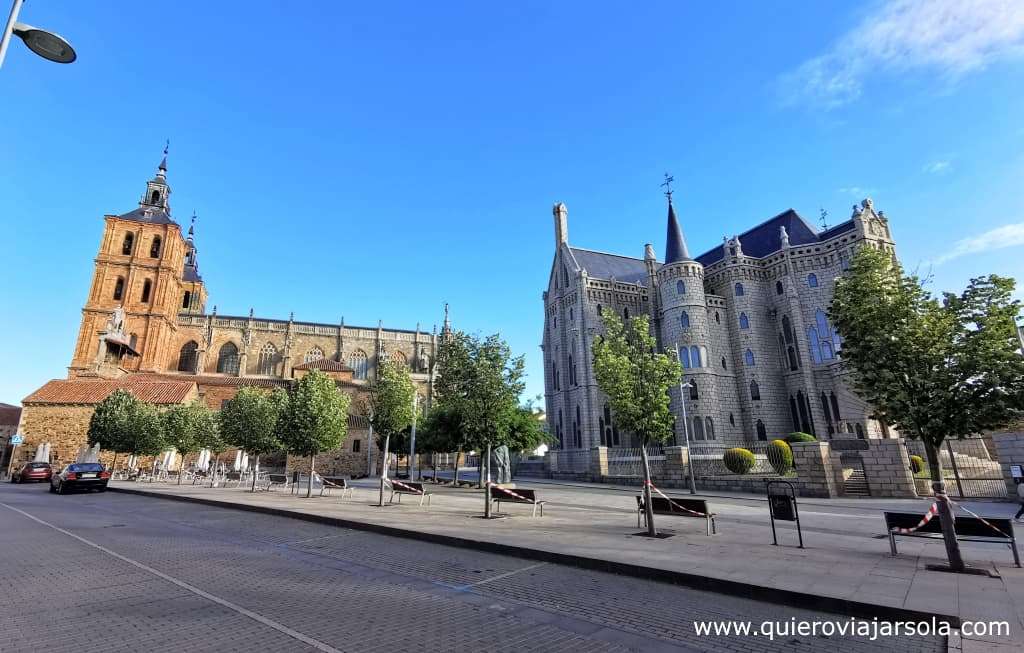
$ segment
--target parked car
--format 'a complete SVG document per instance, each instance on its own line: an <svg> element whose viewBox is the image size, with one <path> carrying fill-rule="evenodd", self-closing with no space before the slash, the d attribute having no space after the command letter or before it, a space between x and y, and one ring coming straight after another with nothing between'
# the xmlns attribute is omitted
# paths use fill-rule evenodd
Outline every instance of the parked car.
<svg viewBox="0 0 1024 653"><path fill-rule="evenodd" d="M50 481L52 474L51 464L47 462L30 462L24 464L20 469L11 476L10 481L13 483L38 482Z"/></svg>
<svg viewBox="0 0 1024 653"><path fill-rule="evenodd" d="M111 474L101 463L73 463L68 465L58 474L53 474L50 479L50 491L59 494L64 494L76 489L106 491Z"/></svg>

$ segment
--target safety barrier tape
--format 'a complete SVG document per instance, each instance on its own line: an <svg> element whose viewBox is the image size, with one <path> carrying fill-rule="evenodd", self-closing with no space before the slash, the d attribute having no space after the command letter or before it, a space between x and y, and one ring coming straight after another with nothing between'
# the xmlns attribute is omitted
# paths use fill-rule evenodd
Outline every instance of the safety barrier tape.
<svg viewBox="0 0 1024 653"><path fill-rule="evenodd" d="M502 487L496 483L489 481L488 480L487 485L491 487L495 487L519 500L529 503L536 503L536 499L532 500L522 496L507 488Z"/></svg>
<svg viewBox="0 0 1024 653"><path fill-rule="evenodd" d="M961 509L979 520L1007 539L1014 539L1009 535L1008 535L979 515L973 512L962 505L949 500L951 504L958 506Z"/></svg>
<svg viewBox="0 0 1024 653"><path fill-rule="evenodd" d="M652 489L675 506L681 510L696 516L707 517L707 514L691 510L681 505L666 495L651 482L647 480L646 484Z"/></svg>
<svg viewBox="0 0 1024 653"><path fill-rule="evenodd" d="M938 514L938 506L937 502L933 502L929 509L919 523L915 527L909 528L894 527L890 531L899 534L909 534L915 532L926 524L934 517Z"/></svg>
<svg viewBox="0 0 1024 653"><path fill-rule="evenodd" d="M423 490L419 490L403 483L399 481L391 479L384 479L388 484L393 486L397 486L410 492L414 494L424 494Z"/></svg>

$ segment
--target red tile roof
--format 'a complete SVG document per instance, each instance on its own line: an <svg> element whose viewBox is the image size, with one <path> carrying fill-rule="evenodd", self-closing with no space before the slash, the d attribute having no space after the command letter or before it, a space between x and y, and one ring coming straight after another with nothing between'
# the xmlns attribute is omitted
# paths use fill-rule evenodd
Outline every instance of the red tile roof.
<svg viewBox="0 0 1024 653"><path fill-rule="evenodd" d="M313 361L297 365L292 369L299 370L307 370L314 369L323 371L338 372L349 372L354 371L350 367L341 362L328 359L319 359Z"/></svg>
<svg viewBox="0 0 1024 653"><path fill-rule="evenodd" d="M0 425L10 425L16 427L19 423L21 411L20 407L15 406L4 403L0 403Z"/></svg>
<svg viewBox="0 0 1024 653"><path fill-rule="evenodd" d="M289 388L290 380L267 377L244 377L208 375L174 374L142 373L134 375L130 378L136 378L147 381L193 382L202 386L241 386L274 387Z"/></svg>
<svg viewBox="0 0 1024 653"><path fill-rule="evenodd" d="M22 404L97 404L117 389L125 389L139 399L147 402L159 404L169 404L180 403L186 400L195 387L194 381L159 381L130 377L115 380L52 380L24 399Z"/></svg>

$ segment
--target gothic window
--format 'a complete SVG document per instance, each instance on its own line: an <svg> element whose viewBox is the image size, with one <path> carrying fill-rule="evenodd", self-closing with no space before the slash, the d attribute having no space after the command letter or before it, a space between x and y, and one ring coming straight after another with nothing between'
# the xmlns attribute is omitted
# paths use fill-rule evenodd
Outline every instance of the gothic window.
<svg viewBox="0 0 1024 653"><path fill-rule="evenodd" d="M557 316L553 316L553 329L557 329Z"/></svg>
<svg viewBox="0 0 1024 653"><path fill-rule="evenodd" d="M606 446L617 446L621 443L618 429L613 420L611 413L609 404L605 402L603 409L603 416L602 420L603 426L603 438Z"/></svg>
<svg viewBox="0 0 1024 653"><path fill-rule="evenodd" d="M273 344L268 342L263 345L259 352L257 363L257 368L256 373L262 375L274 375L276 371L277 361L277 352L276 348Z"/></svg>
<svg viewBox="0 0 1024 653"><path fill-rule="evenodd" d="M154 205L158 204L160 199L160 195L159 191L155 190L153 190L151 195L151 199L150 204Z"/></svg>
<svg viewBox="0 0 1024 653"><path fill-rule="evenodd" d="M698 388L695 380L691 379L689 382L689 400L699 400Z"/></svg>
<svg viewBox="0 0 1024 653"><path fill-rule="evenodd" d="M239 354L237 346L231 342L227 342L219 350L216 372L220 373L237 375L239 371Z"/></svg>
<svg viewBox="0 0 1024 653"><path fill-rule="evenodd" d="M562 268L563 272L563 276L564 286L568 287L569 285L569 279L567 267L563 264Z"/></svg>
<svg viewBox="0 0 1024 653"><path fill-rule="evenodd" d="M603 315L602 310L602 305L598 304L596 307L597 314L600 316Z"/></svg>
<svg viewBox="0 0 1024 653"><path fill-rule="evenodd" d="M834 352L837 353L841 351L842 345L842 340L840 335L837 329L833 329L833 334Z"/></svg>
<svg viewBox="0 0 1024 653"><path fill-rule="evenodd" d="M123 277L118 277L116 281L114 290L113 295L113 299L117 301L122 300L125 282Z"/></svg>
<svg viewBox="0 0 1024 653"><path fill-rule="evenodd" d="M122 255L131 255L133 250L134 240L134 233L129 232L125 234L122 247Z"/></svg>
<svg viewBox="0 0 1024 653"><path fill-rule="evenodd" d="M728 370L726 358L723 356L721 359L721 366L723 370Z"/></svg>
<svg viewBox="0 0 1024 653"><path fill-rule="evenodd" d="M182 309L186 309L190 308L191 300L191 291L185 291L183 296Z"/></svg>
<svg viewBox="0 0 1024 653"><path fill-rule="evenodd" d="M741 312L739 319L739 325L740 329L749 329L749 319L745 312Z"/></svg>
<svg viewBox="0 0 1024 653"><path fill-rule="evenodd" d="M563 426L563 413L561 407L559 410L557 426L556 427L556 436L559 442L559 448L565 449L563 435L564 431Z"/></svg>
<svg viewBox="0 0 1024 653"><path fill-rule="evenodd" d="M716 324L720 324L721 322L720 314L717 310L715 313L715 318Z"/></svg>
<svg viewBox="0 0 1024 653"><path fill-rule="evenodd" d="M797 403L799 411L801 427L801 430L806 433L813 433L809 415L809 406L805 396L802 391L799 391L797 395Z"/></svg>
<svg viewBox="0 0 1024 653"><path fill-rule="evenodd" d="M352 452L357 453L359 453L361 449L361 440L355 439L357 440L353 440L352 447Z"/></svg>
<svg viewBox="0 0 1024 653"><path fill-rule="evenodd" d="M130 334L129 345L131 349L137 351L137 345L138 337L136 333Z"/></svg>
<svg viewBox="0 0 1024 653"><path fill-rule="evenodd" d="M827 340L829 335L832 331L829 325L825 312L821 309L817 309L815 315L817 328L822 340Z"/></svg>
<svg viewBox="0 0 1024 653"><path fill-rule="evenodd" d="M366 353L360 349L350 353L348 359L348 365L353 371L353 379L366 379L368 372L368 358Z"/></svg>
<svg viewBox="0 0 1024 653"><path fill-rule="evenodd" d="M552 380L553 386L556 391L560 390L559 383L559 377L556 363L553 361L551 361L551 368Z"/></svg>
<svg viewBox="0 0 1024 653"><path fill-rule="evenodd" d="M581 415L580 406L577 404L576 411L576 417L574 427L574 443L576 449L582 448L582 440Z"/></svg>
<svg viewBox="0 0 1024 653"><path fill-rule="evenodd" d="M828 399L823 391L820 395L820 400L824 416L826 420L826 424L827 430L830 435L834 433L835 431L833 424L833 419L830 410Z"/></svg>
<svg viewBox="0 0 1024 653"><path fill-rule="evenodd" d="M734 287L734 292L735 296L744 296L744 288L742 283L737 282Z"/></svg>
<svg viewBox="0 0 1024 653"><path fill-rule="evenodd" d="M142 291L140 301L144 303L148 303L150 299L151 289L151 280L147 279L144 282Z"/></svg>
<svg viewBox="0 0 1024 653"><path fill-rule="evenodd" d="M795 371L799 369L798 359L795 347L791 345L787 349L787 353L790 369L791 371Z"/></svg>
<svg viewBox="0 0 1024 653"><path fill-rule="evenodd" d="M820 350L820 345L818 337L818 332L816 328L812 327L808 329L808 342L813 362L817 364L821 364L822 360Z"/></svg>
<svg viewBox="0 0 1024 653"><path fill-rule="evenodd" d="M818 280L816 274L810 273L807 278L807 282L809 287L818 287Z"/></svg>
<svg viewBox="0 0 1024 653"><path fill-rule="evenodd" d="M177 371L183 372L196 373L197 353L198 344L194 341L189 341L182 346L179 355L177 366Z"/></svg>
<svg viewBox="0 0 1024 653"><path fill-rule="evenodd" d="M761 400L759 386L756 380L752 380L750 383L750 396L751 400Z"/></svg>
<svg viewBox="0 0 1024 653"><path fill-rule="evenodd" d="M678 295L684 295L686 291L685 282L682 280L678 280L676 284L676 291Z"/></svg>
<svg viewBox="0 0 1024 653"><path fill-rule="evenodd" d="M680 362L683 368L686 369L690 368L690 364L689 349L685 345L679 347L678 353Z"/></svg>
<svg viewBox="0 0 1024 653"><path fill-rule="evenodd" d="M860 423L855 423L855 430L856 434L859 439L864 439L865 437L864 429Z"/></svg>
<svg viewBox="0 0 1024 653"><path fill-rule="evenodd" d="M159 258L161 250L162 241L160 236L154 236L151 247L150 254L150 258Z"/></svg>
<svg viewBox="0 0 1024 653"><path fill-rule="evenodd" d="M757 439L761 441L767 441L767 435L766 428L762 420L758 419L756 423L756 427Z"/></svg>
<svg viewBox="0 0 1024 653"><path fill-rule="evenodd" d="M623 310L624 319L628 321L630 316L629 315L628 307L625 307Z"/></svg>
<svg viewBox="0 0 1024 653"><path fill-rule="evenodd" d="M782 295L784 292L784 287L781 281L777 281L776 284L776 291L777 295Z"/></svg>
<svg viewBox="0 0 1024 653"><path fill-rule="evenodd" d="M690 346L690 357L691 363L694 368L699 368L703 366L701 352L701 348L694 346Z"/></svg>
<svg viewBox="0 0 1024 653"><path fill-rule="evenodd" d="M729 421L731 426L735 426L735 419L733 413L730 413L729 416Z"/></svg>
<svg viewBox="0 0 1024 653"><path fill-rule="evenodd" d="M755 366L755 358L753 352L749 349L747 349L744 354L744 361L747 366Z"/></svg>
<svg viewBox="0 0 1024 653"><path fill-rule="evenodd" d="M693 419L693 432L695 440L705 440L704 425L703 419L696 415Z"/></svg>
<svg viewBox="0 0 1024 653"><path fill-rule="evenodd" d="M792 344L794 340L793 333L790 320L788 316L783 316L782 325L783 323L783 333L786 344Z"/></svg>
<svg viewBox="0 0 1024 653"><path fill-rule="evenodd" d="M406 367L408 366L408 362L407 358L403 352L395 350L391 353L390 358L391 362L396 366L400 368Z"/></svg>
<svg viewBox="0 0 1024 653"><path fill-rule="evenodd" d="M682 311L680 315L680 321L682 329L688 329L690 326L690 321L688 313L686 311Z"/></svg>
<svg viewBox="0 0 1024 653"><path fill-rule="evenodd" d="M711 417L705 417L706 427L706 438L709 440L715 440L714 426L713 421Z"/></svg>
<svg viewBox="0 0 1024 653"><path fill-rule="evenodd" d="M574 386L577 384L575 372L576 369L573 355L570 353L568 362L569 374L569 380L570 386Z"/></svg>
<svg viewBox="0 0 1024 653"><path fill-rule="evenodd" d="M837 398L834 392L830 392L830 403L832 408L832 412L834 419L838 422L841 418Z"/></svg>
<svg viewBox="0 0 1024 653"><path fill-rule="evenodd" d="M570 321L574 321L574 312L573 308L570 307L569 313Z"/></svg>
<svg viewBox="0 0 1024 653"><path fill-rule="evenodd" d="M325 356L323 351L319 346L315 346L305 353L303 362L308 363L323 359Z"/></svg>
<svg viewBox="0 0 1024 653"><path fill-rule="evenodd" d="M821 355L822 359L827 360L831 360L834 358L834 354L831 343L827 341L821 341Z"/></svg>
<svg viewBox="0 0 1024 653"><path fill-rule="evenodd" d="M794 431L801 431L800 423L796 401L792 394L790 395L789 400L792 422L792 426Z"/></svg>

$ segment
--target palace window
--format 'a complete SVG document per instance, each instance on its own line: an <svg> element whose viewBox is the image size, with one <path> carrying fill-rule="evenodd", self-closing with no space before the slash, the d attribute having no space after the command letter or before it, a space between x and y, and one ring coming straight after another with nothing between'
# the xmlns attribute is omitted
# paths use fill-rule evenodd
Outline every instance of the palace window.
<svg viewBox="0 0 1024 653"><path fill-rule="evenodd" d="M810 273L807 278L807 282L809 287L818 287L818 280L816 274Z"/></svg>
<svg viewBox="0 0 1024 653"><path fill-rule="evenodd" d="M601 304L597 304L596 309L597 313L599 316L603 315L602 309L602 305Z"/></svg>
<svg viewBox="0 0 1024 653"><path fill-rule="evenodd" d="M186 309L190 308L191 302L191 296L192 296L190 291L185 291L183 296L182 309Z"/></svg>
<svg viewBox="0 0 1024 653"><path fill-rule="evenodd" d="M685 281L679 279L676 284L676 291L678 295L684 295L686 291Z"/></svg>
<svg viewBox="0 0 1024 653"><path fill-rule="evenodd" d="M319 346L315 346L305 353L303 363L309 363L326 358L323 351Z"/></svg>
<svg viewBox="0 0 1024 653"><path fill-rule="evenodd" d="M180 351L177 367L177 371L183 372L196 373L197 354L198 344L194 341L189 341L183 345Z"/></svg>
<svg viewBox="0 0 1024 653"><path fill-rule="evenodd" d="M715 313L715 318L716 324L720 324L721 322L720 314L717 310Z"/></svg>
<svg viewBox="0 0 1024 653"><path fill-rule="evenodd" d="M129 345L131 349L137 351L137 347L138 337L136 333L131 333L129 340Z"/></svg>
<svg viewBox="0 0 1024 653"><path fill-rule="evenodd" d="M706 429L706 438L709 440L715 440L714 424L711 417L705 417Z"/></svg>
<svg viewBox="0 0 1024 653"><path fill-rule="evenodd" d="M161 251L161 247L162 241L160 236L154 236L151 247L150 254L150 258L159 258Z"/></svg>
<svg viewBox="0 0 1024 653"><path fill-rule="evenodd" d="M682 311L680 315L680 321L682 329L688 329L690 326L690 321L688 313L686 311Z"/></svg>
<svg viewBox="0 0 1024 653"><path fill-rule="evenodd" d="M791 415L793 430L796 431L800 431L801 429L797 406L795 398L790 394L789 400Z"/></svg>
<svg viewBox="0 0 1024 653"><path fill-rule="evenodd" d="M576 406L576 415L574 423L574 444L576 449L582 448L582 432L581 413L579 405Z"/></svg>
<svg viewBox="0 0 1024 653"><path fill-rule="evenodd" d="M729 415L729 421L731 426L735 426L735 420L734 415L735 414L731 413Z"/></svg>
<svg viewBox="0 0 1024 653"><path fill-rule="evenodd" d="M761 399L760 391L759 386L756 380L752 380L750 383L750 399L756 401Z"/></svg>
<svg viewBox="0 0 1024 653"><path fill-rule="evenodd" d="M832 412L834 419L838 422L841 418L837 398L834 392L830 392L830 403L832 408Z"/></svg>
<svg viewBox="0 0 1024 653"><path fill-rule="evenodd" d="M739 319L739 325L740 329L749 329L749 319L745 312L741 312Z"/></svg>
<svg viewBox="0 0 1024 653"><path fill-rule="evenodd" d="M723 370L728 370L726 358L723 356L721 359L721 366Z"/></svg>
<svg viewBox="0 0 1024 653"><path fill-rule="evenodd" d="M826 422L827 430L830 435L834 433L833 419L831 413L828 398L823 391L820 395L820 401Z"/></svg>
<svg viewBox="0 0 1024 653"><path fill-rule="evenodd" d="M569 313L570 321L574 321L574 312L573 308L570 307Z"/></svg>
<svg viewBox="0 0 1024 653"><path fill-rule="evenodd" d="M260 351L258 356L256 373L262 375L274 375L276 371L278 357L276 347L270 342L264 344Z"/></svg>
<svg viewBox="0 0 1024 653"><path fill-rule="evenodd" d="M151 199L150 204L154 205L158 204L160 199L160 195L159 191L155 190L153 190L151 194Z"/></svg>
<svg viewBox="0 0 1024 653"><path fill-rule="evenodd" d="M766 428L762 420L758 419L756 423L756 427L757 439L761 441L767 441L767 435Z"/></svg>
<svg viewBox="0 0 1024 653"><path fill-rule="evenodd" d="M571 387L577 385L576 374L575 375L576 369L574 359L571 353L568 360L569 376L569 382Z"/></svg>
<svg viewBox="0 0 1024 653"><path fill-rule="evenodd" d="M131 255L133 250L134 240L134 233L129 232L125 234L122 247L122 255Z"/></svg>
<svg viewBox="0 0 1024 653"><path fill-rule="evenodd" d="M628 321L630 317L628 307L625 307L623 310L624 319Z"/></svg>
<svg viewBox="0 0 1024 653"><path fill-rule="evenodd" d="M144 282L142 291L140 301L147 304L150 300L151 288L151 280L147 279Z"/></svg>
<svg viewBox="0 0 1024 653"><path fill-rule="evenodd" d="M747 366L755 366L755 358L753 352L749 349L747 349L744 354L744 361Z"/></svg>
<svg viewBox="0 0 1024 653"><path fill-rule="evenodd" d="M684 369L690 368L690 359L688 346L679 346L678 353L680 363Z"/></svg>
<svg viewBox="0 0 1024 653"><path fill-rule="evenodd" d="M864 429L860 423L855 423L855 430L857 438L864 439L865 437Z"/></svg>
<svg viewBox="0 0 1024 653"><path fill-rule="evenodd" d="M352 447L352 452L357 453L359 453L361 449L361 440L355 439L357 440L353 440Z"/></svg>
<svg viewBox="0 0 1024 653"><path fill-rule="evenodd" d="M403 352L395 350L391 353L390 358L393 364L400 368L408 366L407 358Z"/></svg>
<svg viewBox="0 0 1024 653"><path fill-rule="evenodd" d="M820 351L820 343L818 337L818 332L816 328L812 327L808 329L808 342L813 362L817 364L823 363Z"/></svg>
<svg viewBox="0 0 1024 653"><path fill-rule="evenodd" d="M694 368L698 368L703 367L703 360L702 353L704 348L696 346L690 346L690 362Z"/></svg>
<svg viewBox="0 0 1024 653"><path fill-rule="evenodd" d="M118 277L116 281L114 290L113 295L113 299L117 301L122 300L125 282L123 277Z"/></svg>
<svg viewBox="0 0 1024 653"><path fill-rule="evenodd" d="M230 342L226 342L220 349L218 355L218 360L216 369L218 373L237 375L239 371L239 366L240 362L238 349L236 345Z"/></svg>
<svg viewBox="0 0 1024 653"><path fill-rule="evenodd" d="M699 396L697 384L695 380L691 379L689 382L689 400L698 400Z"/></svg>
<svg viewBox="0 0 1024 653"><path fill-rule="evenodd" d="M776 284L776 291L777 295L782 295L784 292L784 287L781 281L777 281Z"/></svg>
<svg viewBox="0 0 1024 653"><path fill-rule="evenodd" d="M744 288L742 283L737 282L734 287L734 292L735 296L744 296Z"/></svg>
<svg viewBox="0 0 1024 653"><path fill-rule="evenodd" d="M618 429L613 420L609 404L605 403L603 409L603 416L600 421L602 433L602 438L604 446L619 446L620 442L620 435Z"/></svg>
<svg viewBox="0 0 1024 653"><path fill-rule="evenodd" d="M705 440L704 425L702 418L698 416L693 416L693 431L694 439L699 440Z"/></svg>
<svg viewBox="0 0 1024 653"><path fill-rule="evenodd" d="M348 365L353 371L353 378L357 379L366 380L368 373L368 358L366 353L360 349L350 353L348 359Z"/></svg>

